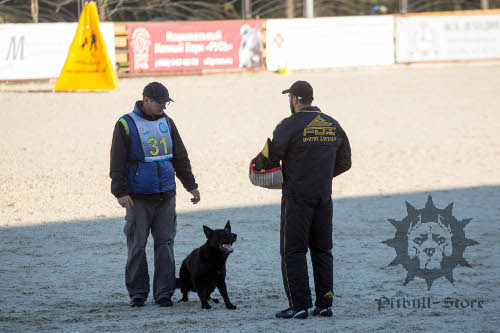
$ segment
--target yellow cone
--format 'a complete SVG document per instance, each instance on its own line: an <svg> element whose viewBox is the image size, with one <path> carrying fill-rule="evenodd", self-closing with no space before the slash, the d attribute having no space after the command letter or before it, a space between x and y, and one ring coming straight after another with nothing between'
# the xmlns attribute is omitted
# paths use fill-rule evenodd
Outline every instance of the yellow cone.
<svg viewBox="0 0 500 333"><path fill-rule="evenodd" d="M287 64L285 64L284 67L282 67L278 69L278 73L282 74L286 74L285 75L289 73L287 68Z"/></svg>
<svg viewBox="0 0 500 333"><path fill-rule="evenodd" d="M76 33L63 68L55 87L55 91L82 90L113 89L118 88L118 78L111 62L102 36L99 27L99 19L95 1L86 4L82 11Z"/></svg>

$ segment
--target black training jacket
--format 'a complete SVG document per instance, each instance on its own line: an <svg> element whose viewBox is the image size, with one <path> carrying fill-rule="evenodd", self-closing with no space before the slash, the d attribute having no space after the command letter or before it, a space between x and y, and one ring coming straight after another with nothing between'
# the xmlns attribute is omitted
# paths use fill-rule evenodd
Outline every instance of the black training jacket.
<svg viewBox="0 0 500 333"><path fill-rule="evenodd" d="M318 107L311 106L302 109L279 123L273 132L272 149L269 157L273 163L281 160L284 181L283 188L283 195L301 198L321 198L332 195L332 179L351 168L351 149L347 135L336 120L325 114L324 115Z"/></svg>
<svg viewBox="0 0 500 333"><path fill-rule="evenodd" d="M130 144L130 138L127 134L123 125L120 121L117 121L113 135L110 160L111 191L114 196L118 198L129 194L127 182L127 163L128 148ZM175 124L173 120L169 116L170 120L173 145L173 157L171 161L177 177L187 191L191 191L199 187L195 181L187 151L183 143ZM173 190L166 192L157 194L145 195L133 195L136 197L147 199L167 199L175 195L177 191Z"/></svg>

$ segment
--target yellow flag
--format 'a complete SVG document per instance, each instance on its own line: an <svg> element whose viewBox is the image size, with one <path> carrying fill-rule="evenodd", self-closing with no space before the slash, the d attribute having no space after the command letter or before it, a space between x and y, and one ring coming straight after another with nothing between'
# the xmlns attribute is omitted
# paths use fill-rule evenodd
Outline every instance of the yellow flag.
<svg viewBox="0 0 500 333"><path fill-rule="evenodd" d="M118 88L118 78L109 58L105 44L99 28L99 19L95 1L85 5L81 14L76 34L72 43L64 66L54 89L58 91L76 90L113 89Z"/></svg>

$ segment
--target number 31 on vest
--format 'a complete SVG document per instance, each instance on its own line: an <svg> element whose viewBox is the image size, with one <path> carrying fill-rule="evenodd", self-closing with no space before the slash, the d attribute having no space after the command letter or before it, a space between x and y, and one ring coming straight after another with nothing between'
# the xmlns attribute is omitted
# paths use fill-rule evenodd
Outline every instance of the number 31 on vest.
<svg viewBox="0 0 500 333"><path fill-rule="evenodd" d="M150 150L149 153L153 156L154 156L158 155L160 150L159 149L157 140L155 138L151 138L147 141L153 146L151 147L155 150ZM166 155L168 154L168 150L166 140L164 135L160 141L160 145L163 145L164 149L164 155Z"/></svg>

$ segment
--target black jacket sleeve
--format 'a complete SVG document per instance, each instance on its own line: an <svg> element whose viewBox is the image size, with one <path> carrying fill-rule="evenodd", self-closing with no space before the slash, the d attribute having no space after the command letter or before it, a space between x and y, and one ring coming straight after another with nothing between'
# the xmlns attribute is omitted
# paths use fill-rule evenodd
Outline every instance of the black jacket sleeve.
<svg viewBox="0 0 500 333"><path fill-rule="evenodd" d="M128 195L127 174L127 160L128 148L130 143L130 139L126 133L125 129L122 123L118 121L115 126L114 130L110 155L110 167L111 189L111 193L118 198Z"/></svg>
<svg viewBox="0 0 500 333"><path fill-rule="evenodd" d="M191 191L198 188L198 185L195 181L187 151L183 143L177 128L175 124L170 117L170 122L172 131L173 147L173 154L172 163L177 177L181 182L187 191Z"/></svg>
<svg viewBox="0 0 500 333"><path fill-rule="evenodd" d="M343 130L342 137L342 142L337 151L335 163L335 167L333 177L335 177L347 171L351 168L352 164L351 157L351 149L349 141L347 135Z"/></svg>
<svg viewBox="0 0 500 333"><path fill-rule="evenodd" d="M291 140L295 131L291 123L291 117L286 118L279 123L278 124L273 132L272 146L272 150L270 150L269 158L272 163L279 163L280 160L283 160L286 154Z"/></svg>

